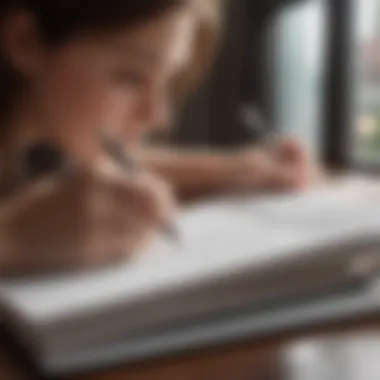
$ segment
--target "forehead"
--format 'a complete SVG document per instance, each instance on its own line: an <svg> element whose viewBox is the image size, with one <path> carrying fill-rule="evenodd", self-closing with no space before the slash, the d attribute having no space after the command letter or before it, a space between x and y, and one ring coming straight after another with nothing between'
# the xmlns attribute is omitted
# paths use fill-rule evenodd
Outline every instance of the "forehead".
<svg viewBox="0 0 380 380"><path fill-rule="evenodd" d="M117 52L131 58L140 60L150 64L164 65L175 68L180 67L188 61L193 50L195 27L195 21L191 12L183 10L183 11L172 12L140 24L135 27L112 33L100 38L101 42Z"/></svg>

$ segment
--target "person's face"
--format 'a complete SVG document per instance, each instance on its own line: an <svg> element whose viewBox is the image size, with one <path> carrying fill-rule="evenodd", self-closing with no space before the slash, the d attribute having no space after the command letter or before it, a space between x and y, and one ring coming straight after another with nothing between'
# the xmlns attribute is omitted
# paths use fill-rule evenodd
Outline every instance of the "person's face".
<svg viewBox="0 0 380 380"><path fill-rule="evenodd" d="M54 128L54 133L75 135L79 139L85 137L90 138L100 130L110 130L123 136L127 143L133 144L140 140L145 134L168 124L171 116L171 89L174 75L186 64L189 57L192 43L193 21L190 12L185 10L169 13L128 30L83 38L76 38L58 47L42 49L36 66L29 75L29 87L28 96L41 121L50 128Z"/></svg>

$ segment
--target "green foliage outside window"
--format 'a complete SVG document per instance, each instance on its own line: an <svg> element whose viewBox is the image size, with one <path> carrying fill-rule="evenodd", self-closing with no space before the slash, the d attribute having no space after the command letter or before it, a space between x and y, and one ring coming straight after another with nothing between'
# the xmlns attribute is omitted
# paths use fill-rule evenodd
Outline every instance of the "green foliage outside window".
<svg viewBox="0 0 380 380"><path fill-rule="evenodd" d="M375 123L373 131L372 130L370 134L359 136L360 140L360 145L365 152L372 156L373 155L380 156L380 110L378 110L374 117Z"/></svg>

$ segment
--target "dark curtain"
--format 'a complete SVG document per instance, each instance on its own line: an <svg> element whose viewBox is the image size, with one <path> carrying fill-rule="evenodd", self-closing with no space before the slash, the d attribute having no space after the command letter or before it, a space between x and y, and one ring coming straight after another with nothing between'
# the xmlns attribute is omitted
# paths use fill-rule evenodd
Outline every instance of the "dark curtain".
<svg viewBox="0 0 380 380"><path fill-rule="evenodd" d="M239 117L240 106L244 103L254 103L260 108L269 121L274 120L273 90L273 67L274 57L271 51L274 45L273 34L269 27L270 16L291 0L230 0L225 3L225 26L223 42L213 68L207 81L191 99L182 113L172 137L173 142L180 145L191 145L233 146L246 142L252 138L241 123Z"/></svg>
<svg viewBox="0 0 380 380"><path fill-rule="evenodd" d="M187 145L202 144L223 145L228 141L232 141L236 122L236 110L239 104L240 92L240 84L242 79L244 42L243 34L245 26L242 22L244 13L244 1L238 0L226 1L224 13L225 24L223 34L222 45L219 49L219 53L205 83L190 101L183 111L179 121L174 138L175 143Z"/></svg>

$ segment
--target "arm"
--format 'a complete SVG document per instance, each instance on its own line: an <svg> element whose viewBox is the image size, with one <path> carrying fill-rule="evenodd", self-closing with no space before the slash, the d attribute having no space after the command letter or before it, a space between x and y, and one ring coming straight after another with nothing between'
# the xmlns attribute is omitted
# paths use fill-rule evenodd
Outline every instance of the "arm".
<svg viewBox="0 0 380 380"><path fill-rule="evenodd" d="M301 146L296 142L284 139L271 154L264 149L260 148L243 149L230 152L207 150L183 150L167 147L143 147L137 150L137 156L143 166L162 176L172 184L180 198L187 200L206 195L210 195L226 191L252 191L261 189L287 189L303 187L306 183L308 170L306 154Z"/></svg>
<svg viewBox="0 0 380 380"><path fill-rule="evenodd" d="M242 152L231 152L200 150L181 150L173 148L160 147L146 147L138 150L137 156L142 165L152 171L162 176L172 184L180 198L185 199L190 199L206 195L210 195L238 187L240 187L242 178L250 176L250 187L259 187L263 180L262 170L266 164L263 160L260 150L252 151L249 155Z"/></svg>
<svg viewBox="0 0 380 380"><path fill-rule="evenodd" d="M165 225L170 222L175 206L172 196L165 183L148 173L144 173L132 179L126 178L124 173L115 168L104 173L73 173L62 179L47 179L30 185L5 201L0 202L0 277L35 272L44 272L99 267L116 261L136 252L143 246Z"/></svg>
<svg viewBox="0 0 380 380"><path fill-rule="evenodd" d="M159 174L171 183L180 197L185 199L217 192L221 189L228 187L235 173L235 161L233 156L221 153L212 153L205 151L186 151L167 148L147 148L139 150L139 158L144 166L150 170Z"/></svg>

